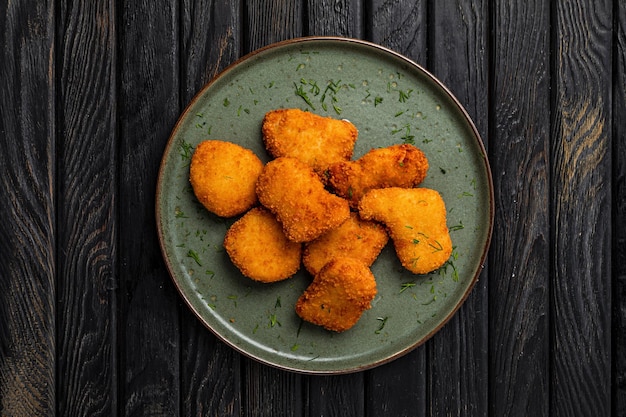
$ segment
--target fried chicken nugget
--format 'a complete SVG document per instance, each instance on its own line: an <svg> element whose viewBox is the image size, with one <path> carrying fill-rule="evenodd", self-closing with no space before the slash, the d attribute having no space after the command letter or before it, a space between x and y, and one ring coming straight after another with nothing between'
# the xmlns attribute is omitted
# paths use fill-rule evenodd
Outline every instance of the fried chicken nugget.
<svg viewBox="0 0 626 417"><path fill-rule="evenodd" d="M267 283L288 279L300 269L302 245L288 240L282 231L282 227L271 213L262 207L257 207L250 210L230 227L225 236L223 245L234 265L246 276L254 280Z"/></svg>
<svg viewBox="0 0 626 417"><path fill-rule="evenodd" d="M322 116L296 109L278 109L267 112L262 123L263 140L267 150L274 157L294 157L310 165L321 176L330 164L351 159L358 134L356 127L347 120L340 120Z"/></svg>
<svg viewBox="0 0 626 417"><path fill-rule="evenodd" d="M324 265L334 258L343 256L361 260L368 268L372 264L388 241L388 235L384 228L379 223L360 219L357 213L351 212L349 218L338 227L327 232L313 241L306 244L303 253L303 264L309 273L316 275Z"/></svg>
<svg viewBox="0 0 626 417"><path fill-rule="evenodd" d="M371 301L377 293L375 278L369 268L362 262L356 259L343 257L334 259L325 265L315 277L310 285L299 298L295 307L296 313L304 320L332 331L342 332L351 328L359 319L364 311L371 307Z"/></svg>
<svg viewBox="0 0 626 417"><path fill-rule="evenodd" d="M426 176L429 166L427 158L419 148L409 144L402 144L381 148L372 149L356 161L347 161L336 163L330 166L327 173L329 186L339 195L350 200L352 208L357 208L358 202L365 193L371 189L394 187L411 188L420 184Z"/></svg>
<svg viewBox="0 0 626 417"><path fill-rule="evenodd" d="M294 158L288 157L281 157L267 163L257 181L256 190L260 203L274 213L281 224L287 237L294 242L305 242L313 240L325 232L338 226L349 217L350 209L347 201L327 191L319 177L310 166Z"/></svg>
<svg viewBox="0 0 626 417"><path fill-rule="evenodd" d="M232 217L243 213L255 205L257 201L255 189L256 181L264 166L263 162L250 150L234 143L216 140L206 140L197 145L191 158L190 173L190 180L194 193L203 206L211 212L221 217Z"/></svg>
<svg viewBox="0 0 626 417"><path fill-rule="evenodd" d="M448 259L452 251L452 243L446 223L446 210L444 201L437 191L425 188L393 188L375 189L365 194L359 203L359 211L361 218L380 221L386 225L398 256L403 266L410 271L416 274L422 274L430 272L442 266Z"/></svg>

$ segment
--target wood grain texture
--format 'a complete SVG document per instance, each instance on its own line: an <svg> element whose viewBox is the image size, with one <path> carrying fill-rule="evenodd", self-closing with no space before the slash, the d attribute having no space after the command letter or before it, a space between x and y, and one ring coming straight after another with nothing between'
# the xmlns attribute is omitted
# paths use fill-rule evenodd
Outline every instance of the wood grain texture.
<svg viewBox="0 0 626 417"><path fill-rule="evenodd" d="M489 394L482 388L488 380L488 334L487 330L488 314L487 271L483 270L481 280L460 309L428 345L429 350L428 365L430 401L429 408L431 415L488 416ZM433 1L429 10L429 46L428 69L448 87L468 112L474 121L481 136L486 140L488 125L488 74L487 49L489 29L488 24L488 4L485 0L471 1Z"/></svg>
<svg viewBox="0 0 626 417"><path fill-rule="evenodd" d="M564 416L610 415L611 395L611 330L610 307L611 282L610 259L611 247L610 236L611 197L610 144L611 120L611 39L612 5L610 1L587 1L582 0L557 4L554 13L555 42L554 119L552 150L552 185L554 272L552 276L553 330L551 416ZM580 205L581 198L594 204Z"/></svg>
<svg viewBox="0 0 626 417"><path fill-rule="evenodd" d="M205 327L199 328L194 324L200 325L196 317L189 312L182 312L183 334L181 372L181 416L214 416L219 417L240 416L242 411L241 398L242 383L240 365L240 355L231 348L218 341Z"/></svg>
<svg viewBox="0 0 626 417"><path fill-rule="evenodd" d="M55 328L55 208L55 145L54 60L54 21L52 2L23 1L19 2L3 2L0 6L0 43L3 47L0 53L0 166L3 170L0 180L0 280L0 416L55 415L55 373L56 351Z"/></svg>
<svg viewBox="0 0 626 417"><path fill-rule="evenodd" d="M365 375L365 407L367 415L376 416L390 416L399 417L422 416L428 415L426 380L427 373L426 356L426 346L421 346L415 350L389 363L368 371Z"/></svg>
<svg viewBox="0 0 626 417"><path fill-rule="evenodd" d="M350 374L321 377L310 377L306 387L306 391L308 398L308 415L313 416L344 417L355 417L365 415L365 397L364 376L364 372Z"/></svg>
<svg viewBox="0 0 626 417"><path fill-rule="evenodd" d="M90 3L71 2L61 2L61 20L58 26L59 45L57 75L60 81L58 95L58 127L59 133L57 186L60 203L57 216L59 253L58 257L57 302L58 315L57 406L60 415L86 416L114 416L117 412L117 296L116 257L117 253L116 178L115 94L116 90L115 58L115 11L112 2Z"/></svg>
<svg viewBox="0 0 626 417"><path fill-rule="evenodd" d="M155 203L156 180L162 154L181 107L179 77L179 17L178 2L155 2L147 1L119 2L121 29L119 51L121 78L119 117L120 150L119 225L120 286L123 293L120 299L120 332L125 344L121 360L123 388L120 399L123 409L122 414L129 416L160 415L177 416L181 411L179 392L180 366L180 330L177 292L165 269L156 234Z"/></svg>
<svg viewBox="0 0 626 417"><path fill-rule="evenodd" d="M229 0L185 0L182 5L181 31L182 35L181 83L183 88L182 98L184 106L198 93L201 88L222 70L241 56L242 31L240 18L242 11L239 2L233 2Z"/></svg>
<svg viewBox="0 0 626 417"><path fill-rule="evenodd" d="M363 37L363 32L362 28L363 20L363 9L362 2L357 0L307 0L307 11L306 22L308 35L325 36L338 36L354 38L359 38Z"/></svg>
<svg viewBox="0 0 626 417"><path fill-rule="evenodd" d="M344 417L355 416L362 416L364 412L364 373L324 377L308 377L305 390L307 397L308 415L340 416ZM357 38L362 37L362 7L361 2L354 0L307 0L305 23L307 30L307 35L318 36L339 36Z"/></svg>
<svg viewBox="0 0 626 417"><path fill-rule="evenodd" d="M549 119L549 49L550 12L548 0L531 1L497 1L493 12L494 50L492 100L493 127L489 144L496 199L496 214L489 266L489 339L490 372L489 394L492 415L505 416L549 416L549 358L550 346L549 323L550 234Z"/></svg>
<svg viewBox="0 0 626 417"><path fill-rule="evenodd" d="M298 417L304 415L303 405L304 401L302 390L303 375L275 369L251 359L243 357L241 378L242 382L242 417L271 417L275 416Z"/></svg>
<svg viewBox="0 0 626 417"><path fill-rule="evenodd" d="M279 415L296 416L301 415L302 385L302 378L291 373L260 364L247 358L241 358L241 372L242 394L241 402L243 415L252 417L261 416L274 416ZM245 35L242 53L252 51L275 42L303 35L303 10L301 0L292 2L251 0L246 3L242 31Z"/></svg>
<svg viewBox="0 0 626 417"><path fill-rule="evenodd" d="M626 416L626 410L626 120L623 116L626 112L626 5L622 2L617 2L614 31L615 53L614 57L613 106L613 152L613 193L612 197L613 215L612 226L613 240L612 264L613 272L613 326L613 371L612 386L613 403L612 416Z"/></svg>
<svg viewBox="0 0 626 417"><path fill-rule="evenodd" d="M427 346L421 346L404 357L368 371L365 378L366 409L371 411L372 415L415 416L426 415L428 409L427 400ZM427 11L426 2L374 0L367 8L364 18L368 36L371 40L402 54L419 63L425 64L427 53Z"/></svg>
<svg viewBox="0 0 626 417"><path fill-rule="evenodd" d="M289 1L288 2L276 0L248 0L243 12L245 19L243 28L244 38L244 48L243 53L247 53L272 43L292 38L299 37L304 35L303 23L303 0Z"/></svg>
<svg viewBox="0 0 626 417"><path fill-rule="evenodd" d="M372 0L366 3L366 7L364 12L365 30L364 34L368 40L389 48L412 59L421 65L426 65L427 45L427 0Z"/></svg>
<svg viewBox="0 0 626 417"><path fill-rule="evenodd" d="M241 412L241 384L240 355L231 348L218 340L186 307L181 314L182 331L181 392L182 416L239 416ZM188 104L199 90L225 67L235 61L240 55L241 30L239 17L241 12L238 2L232 2L228 0L190 0L183 3L182 15L181 94L183 105Z"/></svg>

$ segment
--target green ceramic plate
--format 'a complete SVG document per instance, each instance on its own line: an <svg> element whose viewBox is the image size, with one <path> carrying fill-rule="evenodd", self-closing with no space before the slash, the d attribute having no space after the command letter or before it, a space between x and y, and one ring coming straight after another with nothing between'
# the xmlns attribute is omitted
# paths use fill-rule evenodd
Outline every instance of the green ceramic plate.
<svg viewBox="0 0 626 417"><path fill-rule="evenodd" d="M387 362L415 348L439 330L464 301L480 274L490 239L493 220L493 188L486 154L476 129L461 105L440 82L413 62L385 48L361 41L339 38L305 38L275 44L250 54L228 68L206 86L194 99L182 115L174 129L164 154L158 180L156 210L160 243L168 269L182 297L201 322L219 338L241 353L278 368L306 373L344 373L362 370ZM231 263L222 245L225 233L235 219L222 219L210 214L196 201L188 181L190 154L201 140L216 139L231 141L253 150L264 162L270 159L263 146L260 129L263 116L269 109L298 107L321 115L349 119L360 131L353 157L358 158L372 148L410 142L421 148L429 159L430 169L423 186L438 190L445 200L454 250L449 262L439 270L428 275L413 275L402 268L390 244L386 247L372 267L379 293L354 328L339 335L301 321L294 311L295 302L312 279L302 270L293 278L275 284L259 284L244 277Z"/></svg>

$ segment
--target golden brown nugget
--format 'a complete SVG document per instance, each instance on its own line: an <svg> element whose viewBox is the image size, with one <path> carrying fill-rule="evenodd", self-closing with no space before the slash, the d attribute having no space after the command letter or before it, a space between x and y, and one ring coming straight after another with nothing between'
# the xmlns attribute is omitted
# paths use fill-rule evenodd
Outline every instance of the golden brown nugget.
<svg viewBox="0 0 626 417"><path fill-rule="evenodd" d="M301 261L301 244L293 242L287 239L283 232L282 227L271 213L262 207L257 207L250 210L230 227L225 236L224 247L234 265L246 276L254 280L268 283L287 279L298 271Z"/></svg>
<svg viewBox="0 0 626 417"><path fill-rule="evenodd" d="M309 273L316 275L323 266L334 258L342 256L360 260L368 267L374 262L388 241L388 235L384 228L379 223L360 219L357 213L352 212L347 220L338 227L327 232L313 241L306 244L303 253L303 264Z"/></svg>
<svg viewBox="0 0 626 417"><path fill-rule="evenodd" d="M327 173L329 186L339 195L350 200L351 206L356 208L361 197L370 189L394 187L411 188L420 184L426 176L429 166L427 158L419 148L409 144L401 144L371 150L356 161L339 162L330 166Z"/></svg>
<svg viewBox="0 0 626 417"><path fill-rule="evenodd" d="M356 127L348 121L324 117L297 109L278 109L269 112L265 115L262 125L263 138L267 150L275 158L288 156L296 158L310 165L318 175L322 175L331 164L351 159L358 134Z"/></svg>
<svg viewBox="0 0 626 417"><path fill-rule="evenodd" d="M308 165L294 158L282 157L271 161L266 165L258 179L256 187L257 193L260 203L274 213L281 224L285 233L289 239L295 242L307 242L315 239L325 232L338 226L346 220L350 214L349 204L346 200L332 194L325 189L321 180Z"/></svg>
<svg viewBox="0 0 626 417"><path fill-rule="evenodd" d="M332 331L342 332L351 328L359 319L364 311L371 307L371 301L377 293L375 278L370 270L365 264L358 260L350 258L336 258L325 265L315 277L310 285L300 297L295 306L296 313L304 320Z"/></svg>
<svg viewBox="0 0 626 417"><path fill-rule="evenodd" d="M442 266L448 259L452 251L452 243L446 223L446 208L443 200L437 191L425 188L415 188L409 189L393 187L382 189L374 189L365 194L359 205L360 216L365 219L380 221L386 225L398 256L403 266L410 271L417 274L422 274L430 272Z"/></svg>
<svg viewBox="0 0 626 417"><path fill-rule="evenodd" d="M190 173L190 180L194 193L203 206L211 212L221 217L232 217L245 212L257 203L255 188L256 181L263 168L264 164L251 150L230 142L215 140L206 140L197 145L191 158Z"/></svg>

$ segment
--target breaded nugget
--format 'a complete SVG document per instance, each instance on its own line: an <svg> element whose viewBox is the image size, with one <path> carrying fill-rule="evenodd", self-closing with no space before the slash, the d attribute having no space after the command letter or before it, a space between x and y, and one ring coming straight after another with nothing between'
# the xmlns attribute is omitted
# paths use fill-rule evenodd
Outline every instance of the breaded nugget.
<svg viewBox="0 0 626 417"><path fill-rule="evenodd" d="M446 223L446 209L443 199L437 191L425 188L412 188L410 189L393 187L382 189L374 189L365 194L358 205L361 218L383 222L386 225L398 256L403 266L410 271L417 274L422 274L430 272L442 266L448 259L452 251L452 243Z"/></svg>
<svg viewBox="0 0 626 417"><path fill-rule="evenodd" d="M267 210L261 207L257 207L250 210L230 227L225 236L224 247L234 265L246 276L254 280L267 283L283 280L292 276L298 271L301 261L301 244L288 240L284 234L281 226L272 214Z"/></svg>
<svg viewBox="0 0 626 417"><path fill-rule="evenodd" d="M341 162L331 165L328 170L328 183L337 194L350 200L351 206L356 208L361 197L370 189L394 187L411 188L420 184L426 176L429 165L426 157L420 149L410 144L402 144L371 150L356 161L349 161Z"/></svg>
<svg viewBox="0 0 626 417"><path fill-rule="evenodd" d="M308 165L294 158L282 157L271 161L266 165L258 179L256 189L260 203L274 213L281 224L285 233L290 240L297 242L305 242L313 240L325 232L340 225L349 217L350 209L347 201L327 191L320 179Z"/></svg>
<svg viewBox="0 0 626 417"><path fill-rule="evenodd" d="M255 205L257 201L255 190L256 181L263 168L264 164L251 150L230 142L215 140L206 140L197 145L191 158L190 173L190 181L195 195L205 208L216 215L223 217L231 217L243 213Z"/></svg>
<svg viewBox="0 0 626 417"><path fill-rule="evenodd" d="M328 117L324 117L297 109L278 109L269 112L265 115L262 125L263 138L267 150L275 158L288 156L296 158L308 164L321 176L331 163L348 160L352 157L354 145L358 135L356 127L347 120L339 120Z"/></svg>
<svg viewBox="0 0 626 417"><path fill-rule="evenodd" d="M349 218L338 227L327 232L313 241L306 244L303 253L303 264L309 273L316 275L323 266L334 258L343 256L361 260L368 268L372 264L388 241L388 235L384 228L379 223L360 219L357 213L352 212Z"/></svg>
<svg viewBox="0 0 626 417"><path fill-rule="evenodd" d="M349 329L358 321L364 311L371 307L371 301L377 293L375 278L369 268L361 261L351 258L341 257L333 260L326 264L314 278L311 284L299 298L295 307L296 313L304 320L336 332L341 332Z"/></svg>

